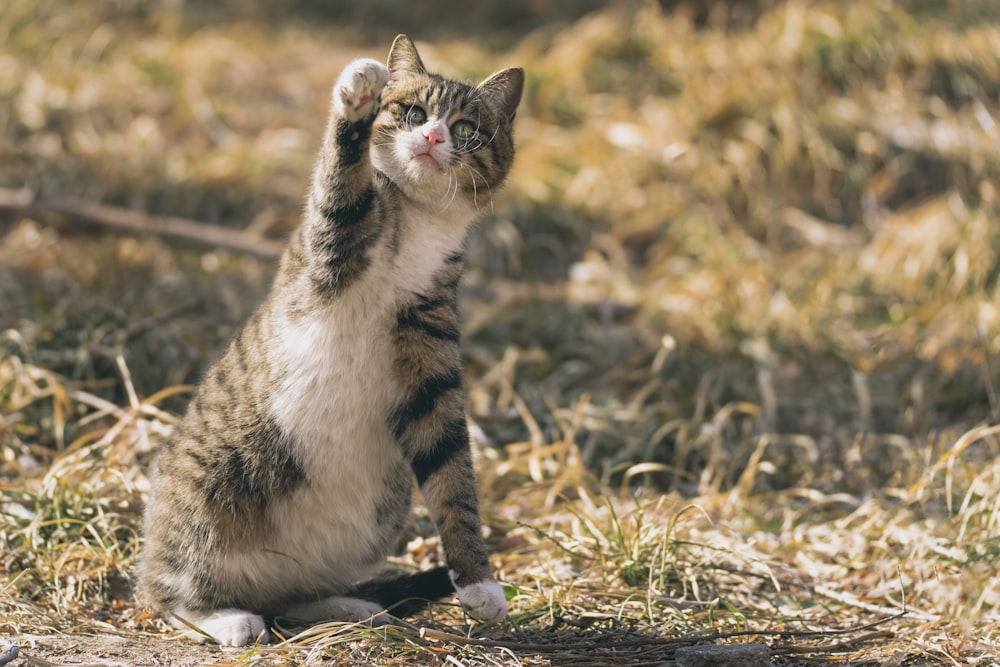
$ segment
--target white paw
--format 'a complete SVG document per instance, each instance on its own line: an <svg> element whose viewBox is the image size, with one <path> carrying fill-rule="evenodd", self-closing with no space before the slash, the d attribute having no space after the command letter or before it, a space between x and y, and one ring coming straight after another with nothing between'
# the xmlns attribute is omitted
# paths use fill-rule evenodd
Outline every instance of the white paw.
<svg viewBox="0 0 1000 667"><path fill-rule="evenodd" d="M389 74L385 65L373 59L361 59L353 62L347 66L338 79L334 87L334 103L338 112L349 121L353 122L374 117L379 108L381 93L388 80Z"/></svg>
<svg viewBox="0 0 1000 667"><path fill-rule="evenodd" d="M264 620L261 616L247 611L235 609L223 609L204 615L179 612L178 615L208 635L219 644L225 646L245 646L258 641L265 644L270 638ZM193 638L203 641L207 641L203 634L193 632L189 627L186 633Z"/></svg>
<svg viewBox="0 0 1000 667"><path fill-rule="evenodd" d="M507 614L507 602L502 588L494 579L485 579L485 580L463 587L456 586L457 595L467 613L474 618L482 622L492 622L498 620Z"/></svg>
<svg viewBox="0 0 1000 667"><path fill-rule="evenodd" d="M375 626L388 624L392 621L392 617L384 612L384 608L377 603L352 597L338 597L334 596L316 602L298 605L286 610L283 616L293 620L302 622L335 621L354 622L368 620Z"/></svg>

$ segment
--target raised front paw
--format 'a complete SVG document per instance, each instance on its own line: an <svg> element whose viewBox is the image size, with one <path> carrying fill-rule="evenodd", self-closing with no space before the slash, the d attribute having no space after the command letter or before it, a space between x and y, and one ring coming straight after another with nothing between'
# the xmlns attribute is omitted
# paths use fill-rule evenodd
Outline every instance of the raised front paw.
<svg viewBox="0 0 1000 667"><path fill-rule="evenodd" d="M507 614L507 604L503 589L494 579L486 579L474 584L456 587L457 596L468 614L477 620L484 622L492 622L498 620Z"/></svg>
<svg viewBox="0 0 1000 667"><path fill-rule="evenodd" d="M378 111L381 93L388 80L389 74L385 65L372 59L360 59L349 64L342 73L334 87L334 102L339 113L349 121L354 122L373 118Z"/></svg>

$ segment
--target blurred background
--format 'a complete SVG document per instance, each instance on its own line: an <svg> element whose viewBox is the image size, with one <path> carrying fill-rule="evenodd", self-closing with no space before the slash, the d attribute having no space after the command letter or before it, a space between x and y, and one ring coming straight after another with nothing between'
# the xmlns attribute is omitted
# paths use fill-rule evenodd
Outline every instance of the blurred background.
<svg viewBox="0 0 1000 667"><path fill-rule="evenodd" d="M990 0L709 1L471 0L460 3L276 1L5 0L0 13L0 328L7 374L0 388L4 476L16 475L24 454L43 464L93 425L61 418L49 405L18 399L13 368L30 363L118 405L130 400L122 368L140 398L193 381L262 296L275 269L273 249L296 224L327 111L330 86L346 62L361 55L383 59L395 34L410 33L433 71L475 81L504 66L523 65L529 81L516 126L518 157L508 187L495 198L473 236L463 299L468 406L481 439L507 454L572 439L578 446L579 464L605 482L643 482L688 494L728 488L752 465L754 491L803 486L856 493L910 484L968 428L1000 420L1000 308L997 279L1000 220L1000 3ZM88 203L233 230L259 253L154 234L122 234L86 215ZM999 443L986 437L970 453L974 460L996 457ZM189 394L179 392L160 403L168 413L181 410Z"/></svg>

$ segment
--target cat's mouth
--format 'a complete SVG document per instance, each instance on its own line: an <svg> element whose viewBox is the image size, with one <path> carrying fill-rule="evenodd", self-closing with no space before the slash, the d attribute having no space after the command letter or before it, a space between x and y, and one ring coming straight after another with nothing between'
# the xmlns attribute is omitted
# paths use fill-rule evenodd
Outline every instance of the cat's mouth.
<svg viewBox="0 0 1000 667"><path fill-rule="evenodd" d="M429 169L443 169L444 165L439 157L435 156L432 151L428 150L424 152L413 154L411 160L421 167Z"/></svg>

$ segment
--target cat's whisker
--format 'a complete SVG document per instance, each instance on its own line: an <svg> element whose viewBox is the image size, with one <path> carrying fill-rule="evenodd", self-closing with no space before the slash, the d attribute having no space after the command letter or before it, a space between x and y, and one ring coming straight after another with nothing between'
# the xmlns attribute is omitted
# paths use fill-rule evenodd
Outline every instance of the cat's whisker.
<svg viewBox="0 0 1000 667"><path fill-rule="evenodd" d="M463 169L467 170L471 169L465 163L460 160L456 162L456 164L459 170ZM474 175L472 178L473 191L474 203L475 204L476 185ZM456 173L456 183L459 179L459 177Z"/></svg>
<svg viewBox="0 0 1000 667"><path fill-rule="evenodd" d="M489 139L484 145L491 145L494 141L499 131L499 127L497 127L492 134Z"/></svg>
<svg viewBox="0 0 1000 667"><path fill-rule="evenodd" d="M489 182L481 172L463 162L458 162L459 166L469 171L473 189L473 202L477 211L481 210L478 200L478 186L476 176L478 176L486 187L489 193L490 210L493 212L493 194Z"/></svg>
<svg viewBox="0 0 1000 667"><path fill-rule="evenodd" d="M448 205L450 207L457 197L460 191L460 181L458 175L454 173L449 174L450 180L450 187L453 187L452 192L451 198Z"/></svg>
<svg viewBox="0 0 1000 667"><path fill-rule="evenodd" d="M480 139L477 138L471 139L463 145L455 147L455 153L460 155L471 154L481 149L486 145Z"/></svg>
<svg viewBox="0 0 1000 667"><path fill-rule="evenodd" d="M442 203L446 198L448 201L442 205L441 210L444 211L448 209L453 203L459 191L458 178L451 169L448 173L449 179L448 186L442 199Z"/></svg>

